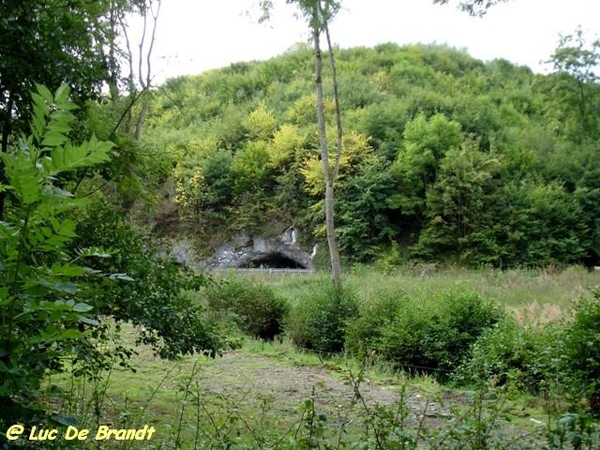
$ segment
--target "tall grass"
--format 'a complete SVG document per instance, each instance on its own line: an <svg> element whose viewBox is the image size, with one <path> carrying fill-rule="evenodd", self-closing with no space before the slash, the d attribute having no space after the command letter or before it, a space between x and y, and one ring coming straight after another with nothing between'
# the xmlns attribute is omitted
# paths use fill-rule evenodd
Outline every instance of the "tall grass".
<svg viewBox="0 0 600 450"><path fill-rule="evenodd" d="M426 299L438 292L458 287L467 290L473 290L482 296L515 313L520 320L543 324L564 317L573 303L583 297L591 297L591 289L600 285L600 272L596 271L591 272L581 267L572 267L564 269L510 270L447 268L439 271L434 265L424 265L399 268L393 273L378 272L367 266L354 267L345 273L345 281L357 290L365 301L372 299L385 287L387 291L396 290L416 299ZM326 273L320 272L308 275L273 275L258 273L235 274L239 277L246 277L259 280L270 285L273 289L293 302L301 296L298 294L328 278Z"/></svg>

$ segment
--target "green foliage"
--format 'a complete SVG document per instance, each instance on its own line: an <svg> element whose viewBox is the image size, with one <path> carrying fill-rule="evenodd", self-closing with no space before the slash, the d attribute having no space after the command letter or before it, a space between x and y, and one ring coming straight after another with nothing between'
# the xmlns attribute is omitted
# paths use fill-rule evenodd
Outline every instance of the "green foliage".
<svg viewBox="0 0 600 450"><path fill-rule="evenodd" d="M35 406L35 394L45 373L65 371L65 361L76 354L81 342L89 341L90 336L83 333L81 328L85 323L95 328L99 325L92 314L98 314L83 296L84 286L83 281L89 279L90 271L84 264L86 260L97 256L97 252L82 248L77 255L69 255L67 250L76 233L72 214L84 203L55 182L60 175L107 161L112 144L93 138L77 146L71 144L67 137L73 118L68 86L63 85L53 94L46 88L39 85L33 94L33 113L30 136L20 138L18 147L0 155L8 184L0 184L0 190L9 196L0 226L0 396L4 405L26 407ZM0 411L0 419L17 420L20 416L11 416L12 408Z"/></svg>
<svg viewBox="0 0 600 450"><path fill-rule="evenodd" d="M353 289L347 286L336 287L330 282L323 281L313 285L310 290L306 290L298 297L289 314L285 326L285 333L297 347L327 354L340 352L344 349L346 328L358 313L358 295Z"/></svg>
<svg viewBox="0 0 600 450"><path fill-rule="evenodd" d="M362 118L357 124L358 130L369 136L373 146L378 153L384 156L387 161L392 161L397 158L399 148L402 142L404 129L410 117L405 102L393 97L391 97L381 102L371 104L365 107Z"/></svg>
<svg viewBox="0 0 600 450"><path fill-rule="evenodd" d="M421 216L425 208L425 194L429 186L436 181L440 162L447 152L456 148L462 140L461 127L457 122L449 121L444 115L438 114L427 120L425 116L422 114L406 124L403 147L398 154L393 166L393 171L398 183L400 193L396 195L389 201L406 216Z"/></svg>
<svg viewBox="0 0 600 450"><path fill-rule="evenodd" d="M555 352L556 348L551 343L557 336L552 334L551 330L544 330L529 326L519 324L512 316L507 316L493 327L484 331L472 347L470 355L460 367L454 381L469 385L478 385L482 382L492 384L496 386L506 386L510 391L538 394L543 390L548 388L548 384L554 379L552 358L556 357Z"/></svg>
<svg viewBox="0 0 600 450"><path fill-rule="evenodd" d="M272 112L267 110L265 104L261 102L256 109L248 114L243 124L247 131L248 135L251 140L267 140L271 138L276 127L276 120Z"/></svg>
<svg viewBox="0 0 600 450"><path fill-rule="evenodd" d="M111 206L98 201L82 212L77 225L77 236L71 248L76 249L85 244L98 248L111 249L109 257L99 259L90 264L91 269L109 275L90 284L87 294L89 303L93 305L98 313L112 316L119 321L128 321L141 328L138 341L152 345L162 357L172 358L197 352L207 352L212 355L218 352L221 338L203 324L202 308L182 293L182 289L198 289L207 282L205 277L185 272L173 262L160 257L154 247L150 236L145 237L129 223L125 217Z"/></svg>
<svg viewBox="0 0 600 450"><path fill-rule="evenodd" d="M235 280L225 280L208 285L203 291L203 295L206 299L209 314L217 314L232 318L239 329L243 332L257 338L272 340L283 332L283 323L289 308L285 299L276 295L271 288L263 284L256 284Z"/></svg>
<svg viewBox="0 0 600 450"><path fill-rule="evenodd" d="M595 168L598 164L596 139L600 134L598 84L584 58L597 54L572 37L555 56L561 61L560 73L542 76L501 59L484 64L461 51L434 45L397 46L393 44L336 51L344 130L341 166L336 186L336 223L342 255L356 262L376 261L378 254L394 242L407 249L408 257L431 260L449 260L472 266L486 265L506 267L580 263L600 265L599 233ZM250 229L266 233L270 223L285 220L313 230L313 239L324 236L323 180L315 122L315 100L311 82L312 52L305 45L267 62L251 62L172 81L152 99L155 108L149 112L146 146L161 147L173 157L180 215L189 227L203 225L214 231ZM581 71L584 102L577 95L576 65ZM332 93L325 88L325 112L333 112ZM334 123L328 122L329 142L334 143ZM580 138L582 123L585 128L585 146Z"/></svg>
<svg viewBox="0 0 600 450"><path fill-rule="evenodd" d="M550 60L560 75L567 75L558 77L556 89L561 95L560 100L573 106L571 115L575 116L575 138L580 140L581 146L585 145L589 137L597 138L598 123L597 118L597 105L591 97L598 95L598 82L600 78L596 73L596 69L600 60L600 38L590 44L586 43L582 30L579 28L575 35L562 36L558 47L555 51Z"/></svg>
<svg viewBox="0 0 600 450"><path fill-rule="evenodd" d="M238 194L255 191L265 186L267 180L269 156L267 149L266 143L260 141L256 142L252 141L247 143L245 147L237 152L234 157L231 169L231 173L232 177L235 181L234 192Z"/></svg>
<svg viewBox="0 0 600 450"><path fill-rule="evenodd" d="M498 386L506 386L514 392L527 392L538 394L552 395L552 391L557 389L569 396L573 410L581 412L584 419L590 412L596 416L600 415L600 387L598 383L600 367L599 341L600 307L600 293L594 291L594 297L580 300L574 307L574 316L571 321L550 326L542 329L519 324L511 317L504 318L493 328L484 331L472 347L470 355L459 368L455 380L461 383L476 384L482 381L492 383Z"/></svg>
<svg viewBox="0 0 600 450"><path fill-rule="evenodd" d="M99 94L102 83L117 71L116 55L107 54L107 49L114 44L112 32L105 19L112 13L115 18L125 10L127 2L98 1L91 4L83 0L74 0L68 6L57 0L25 0L18 2L3 2L0 6L0 59L0 72L2 76L2 95L0 101L0 133L5 139L14 131L22 131L32 112L30 92L37 82L55 89L69 79L75 97L88 98Z"/></svg>
<svg viewBox="0 0 600 450"><path fill-rule="evenodd" d="M379 359L390 362L398 368L414 373L432 373L443 380L450 378L468 352L470 347L484 330L496 323L501 316L499 309L475 293L454 289L432 296L426 301L418 301L405 295L394 292L378 291L375 299L364 306L359 318L350 325L348 330L347 347L353 353L359 356L373 355Z"/></svg>
<svg viewBox="0 0 600 450"><path fill-rule="evenodd" d="M516 264L541 267L559 263L572 263L582 259L585 254L589 239L586 225L581 208L572 198L562 185L555 183L526 182L508 185L504 189L506 205L503 210L506 215L505 221L497 226L495 241L504 246L503 265Z"/></svg>
<svg viewBox="0 0 600 450"><path fill-rule="evenodd" d="M359 316L353 321L349 325L347 329L346 344L346 348L349 353L361 357L365 357L374 351L378 352L378 347L382 344L386 328L393 326L397 314L399 314L403 307L411 301L407 296L398 292L387 292L382 289L378 289L376 295L369 301L365 301L360 305Z"/></svg>
<svg viewBox="0 0 600 450"><path fill-rule="evenodd" d="M374 268L378 271L385 274L391 274L404 262L406 257L403 254L402 250L398 244L394 242L388 247L379 252L378 256L374 263Z"/></svg>
<svg viewBox="0 0 600 450"><path fill-rule="evenodd" d="M497 4L508 1L506 0L465 0L460 2L460 8L467 13L472 16L483 16L487 13L488 9ZM447 4L450 0L434 0L434 3L441 4Z"/></svg>
<svg viewBox="0 0 600 450"><path fill-rule="evenodd" d="M564 339L561 343L560 350L562 357L560 361L565 380L571 391L575 402L592 411L596 417L600 417L600 291L596 290L593 298L580 300L575 306L573 321L566 326Z"/></svg>
<svg viewBox="0 0 600 450"><path fill-rule="evenodd" d="M358 261L368 261L385 245L392 241L396 232L387 201L394 191L394 180L382 158L374 153L373 149L368 145L366 137L356 133L347 133L343 141L342 156L340 162L339 178L336 182L336 227L337 239L341 250L351 255ZM323 173L318 160L315 158L308 160L302 172L305 178L305 188L320 199L324 186ZM313 215L309 216L314 222L317 233L324 230L319 225L322 213L322 201L318 201L310 209Z"/></svg>
<svg viewBox="0 0 600 450"><path fill-rule="evenodd" d="M547 433L548 448L553 449L571 449L575 450L580 449L593 449L600 446L600 427L598 421L586 414L565 413L558 418L555 423L550 426Z"/></svg>
<svg viewBox="0 0 600 450"><path fill-rule="evenodd" d="M482 213L490 201L489 193L493 191L494 177L498 171L500 163L495 155L482 152L478 149L477 143L467 141L459 148L454 148L448 151L439 165L436 182L427 191L427 204L426 215L429 220L422 232L417 252L422 248L427 252L443 255L453 252L460 254L467 264L476 264L481 261L476 261L467 249L469 236L480 228L483 217Z"/></svg>
<svg viewBox="0 0 600 450"><path fill-rule="evenodd" d="M450 159L445 167L449 169L428 194L430 208L428 225L421 234L419 245L413 249L415 254L431 258L435 255L440 259L453 253L458 255L462 264L473 267L488 265L499 267L527 266L532 267L544 267L555 264L569 264L584 259L589 243L586 222L581 207L561 185L555 182L547 183L529 180L508 183L499 191L494 187L498 182L494 175L497 171L498 161L492 156L477 151L473 154L479 163L465 163L464 157L469 154L462 152Z"/></svg>

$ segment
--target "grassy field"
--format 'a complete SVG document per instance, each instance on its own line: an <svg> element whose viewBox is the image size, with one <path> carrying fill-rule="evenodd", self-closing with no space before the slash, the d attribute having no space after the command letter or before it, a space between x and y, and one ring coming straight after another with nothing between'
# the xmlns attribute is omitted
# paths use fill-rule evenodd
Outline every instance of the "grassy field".
<svg viewBox="0 0 600 450"><path fill-rule="evenodd" d="M323 444L314 448L327 448L324 443L347 442L348 449L365 429L395 425L405 430L408 440L417 438L422 445L429 435L443 435L444 430L461 430L467 436L481 434L491 422L497 426L494 432L517 437L502 448L539 448L543 425L549 420L542 399L524 396L508 398L489 391L485 398L439 384L427 376L408 378L381 364L368 366L341 355L330 359L296 350L288 341L266 343L247 338L239 349L212 360L201 355L168 362L155 357L149 347L138 347L138 355L130 362L135 371L115 367L99 383L82 383L81 380L49 379L49 385L55 384L76 393L77 403L55 406L62 415L77 417L78 423L94 428L105 423L120 428L142 428L145 425L154 426L157 431L154 439L143 441L88 443L87 448L297 448L309 438ZM590 289L600 284L600 273L574 268L563 271L468 271L458 269L439 271L432 267L418 267L384 275L362 267L345 275L348 282L362 294L363 301L369 301L383 290L402 291L415 298L425 298L441 290L458 287L478 292L516 314L518 318L542 325L550 321L566 318L571 303L590 294ZM269 285L293 303L298 293L318 282L326 275L316 274L305 276L240 275ZM125 326L122 338L125 343L134 343L136 330ZM439 448L487 448L487 447L451 445L450 431L445 438L448 445ZM377 404L385 408L380 415ZM378 433L370 435L371 443ZM474 417L486 417L478 422ZM386 448L412 448L412 447L386 447Z"/></svg>
<svg viewBox="0 0 600 450"><path fill-rule="evenodd" d="M416 298L423 298L437 292L457 287L472 290L513 312L521 319L543 324L564 317L574 302L583 297L590 297L592 289L600 285L600 272L587 270L580 267L573 267L563 270L485 270L450 269L438 270L434 267L426 265L405 269L389 274L374 271L367 267L360 267L352 270L345 276L345 281L355 287L366 301L378 295L381 290L400 291ZM271 276L267 274L252 273L240 275L268 284L285 296L293 300L297 292L309 284L326 277L323 273L306 276L286 275Z"/></svg>

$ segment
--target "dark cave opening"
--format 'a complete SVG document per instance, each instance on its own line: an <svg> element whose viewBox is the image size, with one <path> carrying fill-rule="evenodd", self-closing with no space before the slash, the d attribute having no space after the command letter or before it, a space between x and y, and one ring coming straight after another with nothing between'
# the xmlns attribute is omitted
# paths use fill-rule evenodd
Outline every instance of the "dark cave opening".
<svg viewBox="0 0 600 450"><path fill-rule="evenodd" d="M306 267L296 261L278 253L273 253L271 254L267 254L260 258L253 260L246 264L240 267L243 268L254 268L277 269L306 269Z"/></svg>

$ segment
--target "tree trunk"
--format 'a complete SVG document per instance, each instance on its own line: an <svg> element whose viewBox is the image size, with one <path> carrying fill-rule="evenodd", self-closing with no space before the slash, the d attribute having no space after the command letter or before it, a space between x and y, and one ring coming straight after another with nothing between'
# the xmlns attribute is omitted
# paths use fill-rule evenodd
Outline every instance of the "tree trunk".
<svg viewBox="0 0 600 450"><path fill-rule="evenodd" d="M335 208L333 175L331 172L329 161L324 108L324 99L322 81L322 54L320 46L320 28L319 21L315 21L313 28L313 34L315 54L315 86L317 106L317 115L319 139L322 166L325 179L325 206L326 228L327 238L330 256L332 282L338 287L341 283L341 264L336 239L334 213ZM315 3L315 17L319 17L319 6Z"/></svg>
<svg viewBox="0 0 600 450"><path fill-rule="evenodd" d="M146 98L139 113L136 121L136 125L135 130L134 139L139 142L141 140L142 128L145 117L149 109L149 104L147 99Z"/></svg>
<svg viewBox="0 0 600 450"><path fill-rule="evenodd" d="M340 163L342 148L343 131L341 117L341 109L336 65L334 53L329 31L328 24L325 22L325 32L329 55L329 59L332 77L334 97L336 126L337 134L336 152L333 175L333 184L336 181L338 176Z"/></svg>

